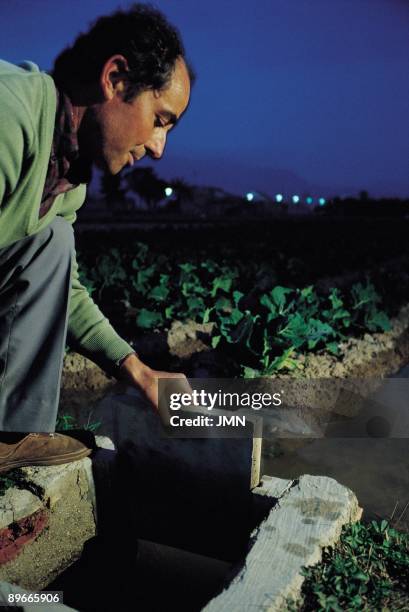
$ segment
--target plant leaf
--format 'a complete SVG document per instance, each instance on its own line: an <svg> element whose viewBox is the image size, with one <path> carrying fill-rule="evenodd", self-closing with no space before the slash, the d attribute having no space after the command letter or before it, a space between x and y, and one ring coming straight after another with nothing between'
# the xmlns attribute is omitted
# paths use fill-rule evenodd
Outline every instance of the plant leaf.
<svg viewBox="0 0 409 612"><path fill-rule="evenodd" d="M152 329L162 324L163 320L162 315L159 313L142 308L138 314L136 320L138 327L145 329Z"/></svg>

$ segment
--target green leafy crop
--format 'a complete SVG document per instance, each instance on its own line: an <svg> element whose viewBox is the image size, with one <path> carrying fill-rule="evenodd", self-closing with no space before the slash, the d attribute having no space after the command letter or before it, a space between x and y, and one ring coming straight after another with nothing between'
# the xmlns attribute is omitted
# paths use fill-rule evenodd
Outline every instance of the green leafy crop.
<svg viewBox="0 0 409 612"><path fill-rule="evenodd" d="M409 534L400 532L390 526L386 519L379 522L373 521L368 524L360 522L344 527L339 543L335 547L324 550L322 561L314 566L303 569L305 580L302 590L302 603L289 605L289 609L305 612L319 611L332 612L342 612L346 610L408 610L409 598Z"/></svg>
<svg viewBox="0 0 409 612"><path fill-rule="evenodd" d="M237 363L237 372L245 376L273 375L277 372L296 370L298 366L296 358L299 353L324 350L336 355L340 352L339 346L348 336L391 329L387 314L380 307L381 298L370 281L356 283L347 290L333 288L325 293L317 291L313 285L297 288L273 284L274 274L265 264L257 270L251 262L234 265L222 259L218 261L207 257L193 257L188 261L151 252L145 244L136 242L130 250L111 249L97 258L96 264L88 267L83 265L82 278L89 290L96 292L97 299L113 320L117 317L121 325L125 320L129 328L144 330L165 329L175 320L192 320L199 323L213 323L212 347L225 352ZM249 273L256 274L249 285Z"/></svg>

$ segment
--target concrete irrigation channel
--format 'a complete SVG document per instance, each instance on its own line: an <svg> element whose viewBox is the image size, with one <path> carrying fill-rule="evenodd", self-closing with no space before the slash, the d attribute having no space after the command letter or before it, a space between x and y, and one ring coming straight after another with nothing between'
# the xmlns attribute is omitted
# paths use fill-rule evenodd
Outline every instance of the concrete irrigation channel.
<svg viewBox="0 0 409 612"><path fill-rule="evenodd" d="M179 441L169 449L169 441L154 445L160 459L151 456L152 442L144 436L155 425L150 421L135 444L135 431L127 443L122 456L114 451L108 438L96 440L105 447L95 450L92 471L90 458L63 466L21 469L20 488L9 488L0 500L0 538L2 553L0 560L0 600L6 601L13 589L64 591L64 602L76 610L126 609L129 603L141 610L207 610L211 611L264 609L281 611L288 597L297 598L303 581L301 567L319 562L323 547L336 543L343 526L360 518L362 512L354 493L331 478L305 475L293 480L265 476L258 479L259 485L250 490L250 482L254 477L253 440L194 440ZM126 480L118 476L124 469L123 461L129 462ZM139 418L127 420L129 425L138 423ZM198 452L192 457L193 445Z"/></svg>

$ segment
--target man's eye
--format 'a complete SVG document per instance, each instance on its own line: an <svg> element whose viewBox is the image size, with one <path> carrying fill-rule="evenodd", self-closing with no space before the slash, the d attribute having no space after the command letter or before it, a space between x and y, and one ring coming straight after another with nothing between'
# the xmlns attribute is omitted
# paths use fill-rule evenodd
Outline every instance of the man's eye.
<svg viewBox="0 0 409 612"><path fill-rule="evenodd" d="M154 125L154 127L165 127L166 124L163 118L162 118L158 115L156 115Z"/></svg>

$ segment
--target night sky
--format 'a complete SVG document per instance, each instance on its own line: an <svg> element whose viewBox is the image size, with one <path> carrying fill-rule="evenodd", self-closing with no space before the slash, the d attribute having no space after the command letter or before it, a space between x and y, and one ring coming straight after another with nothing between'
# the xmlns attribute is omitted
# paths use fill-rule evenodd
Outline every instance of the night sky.
<svg viewBox="0 0 409 612"><path fill-rule="evenodd" d="M409 2L405 0L211 0L205 2L187 0L158 0L154 3L181 30L189 57L198 74L189 110L169 140L164 159L154 163L159 175L166 178L181 177L196 184L213 184L238 193L252 189L273 193L309 192L314 195L344 195L364 189L374 196L393 195L409 197ZM0 58L15 62L28 58L48 70L52 65L54 57L97 17L118 7L116 0L0 0Z"/></svg>

